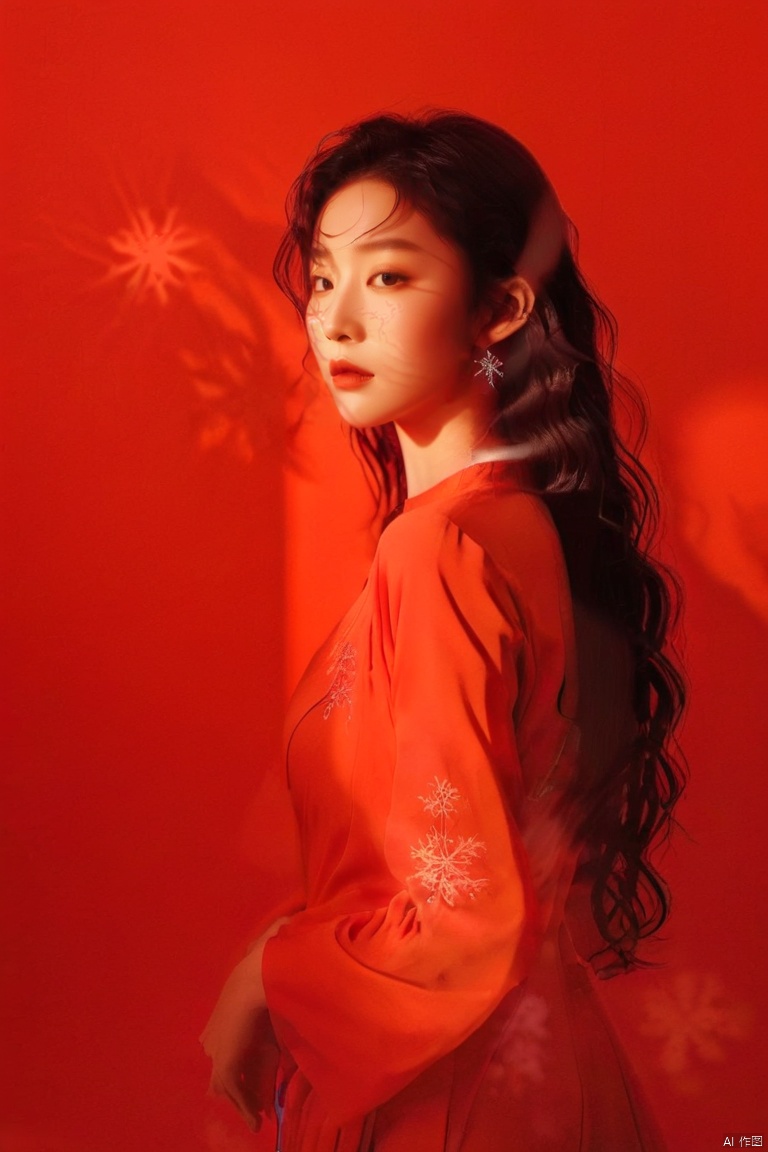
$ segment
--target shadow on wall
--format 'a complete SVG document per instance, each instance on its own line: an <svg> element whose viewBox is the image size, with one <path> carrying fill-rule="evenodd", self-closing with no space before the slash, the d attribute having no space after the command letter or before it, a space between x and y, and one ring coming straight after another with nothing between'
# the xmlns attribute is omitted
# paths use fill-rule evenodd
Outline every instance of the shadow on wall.
<svg viewBox="0 0 768 1152"><path fill-rule="evenodd" d="M768 423L768 402L765 381L748 384L728 384L690 407L680 425L676 451L674 483L679 494L678 527L685 540L712 577L736 591L764 623L768 624Z"/></svg>
<svg viewBox="0 0 768 1152"><path fill-rule="evenodd" d="M68 214L40 220L38 232L40 253L40 273L67 294L78 293L92 312L90 356L113 352L127 333L159 352L177 351L192 392L199 446L205 450L223 447L248 464L258 451L281 445L286 387L276 382L276 374L290 380L299 374L301 345L288 308L281 311L271 276L271 258L282 229L255 216L267 177L256 171L248 171L254 203L249 207L248 189L229 186L221 174L210 175L178 158L169 173L153 172L138 180L114 174L96 192L80 189L77 205L67 205ZM87 221L78 211L85 202L90 210Z"/></svg>
<svg viewBox="0 0 768 1152"><path fill-rule="evenodd" d="M11 302L8 408L17 436L4 461L12 476L8 656L14 675L9 706L13 768L4 777L3 817L14 832L5 845L3 980L5 1072L0 1137L2 1152L88 1152L238 1147L205 1097L208 1069L196 1040L227 972L279 884L270 867L271 842L252 837L247 855L237 831L279 749L283 696L285 518L282 481L286 394L302 357L285 351L296 334L288 313L280 316L269 272L279 228L256 218L243 185L235 198L221 181L180 158L169 176L138 163L132 179L114 179L105 156L76 156L70 183L45 167L39 194L18 197L9 226L19 286Z"/></svg>

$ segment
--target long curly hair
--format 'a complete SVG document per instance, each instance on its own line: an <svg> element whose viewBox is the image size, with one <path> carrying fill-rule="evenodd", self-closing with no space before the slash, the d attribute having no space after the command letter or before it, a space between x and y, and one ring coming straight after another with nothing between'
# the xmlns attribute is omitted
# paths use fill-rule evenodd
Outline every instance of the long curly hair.
<svg viewBox="0 0 768 1152"><path fill-rule="evenodd" d="M579 835L583 848L578 876L590 885L592 911L602 942L590 958L602 976L639 965L638 943L659 929L669 914L669 890L650 859L653 847L670 832L674 807L685 782L685 768L674 737L685 704L685 683L670 646L681 595L673 574L649 554L660 520L658 493L638 456L646 430L645 410L637 390L615 370L616 326L611 315L589 289L576 263L576 234L541 167L527 149L502 129L468 114L434 110L419 116L382 115L356 123L326 137L293 185L287 201L288 225L273 264L276 281L303 316L309 295L309 256L320 211L333 193L352 180L370 176L391 183L398 197L428 217L438 233L461 248L469 261L472 305L498 302L501 282L515 274L525 277L535 291L535 306L524 327L493 349L503 363L503 379L498 381L496 425L514 452L526 458L534 489L548 505L562 542L578 617L601 619L626 655L630 731L579 772ZM363 465L385 523L406 497L403 463L393 425L351 430L352 443ZM617 403L633 413L637 428L631 447L623 443L616 426Z"/></svg>

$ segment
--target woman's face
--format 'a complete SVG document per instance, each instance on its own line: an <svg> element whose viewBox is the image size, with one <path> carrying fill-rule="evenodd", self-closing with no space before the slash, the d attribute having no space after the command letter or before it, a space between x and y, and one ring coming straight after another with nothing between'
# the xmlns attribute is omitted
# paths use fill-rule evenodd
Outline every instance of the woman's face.
<svg viewBox="0 0 768 1152"><path fill-rule="evenodd" d="M445 418L462 406L463 398L480 385L474 375L475 338L480 326L469 307L470 287L466 260L460 250L437 234L429 220L404 201L397 208L394 187L379 179L362 179L346 185L330 198L320 215L309 267L311 292L306 313L307 328L318 366L342 417L351 425L362 428L393 422L411 434L436 432Z"/></svg>

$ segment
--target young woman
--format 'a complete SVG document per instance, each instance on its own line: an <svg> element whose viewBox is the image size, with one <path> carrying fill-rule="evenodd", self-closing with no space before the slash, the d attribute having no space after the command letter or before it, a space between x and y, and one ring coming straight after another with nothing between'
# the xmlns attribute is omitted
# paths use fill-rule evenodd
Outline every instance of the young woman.
<svg viewBox="0 0 768 1152"><path fill-rule="evenodd" d="M657 930L667 914L666 889L648 859L652 842L667 829L682 781L669 744L684 701L681 679L666 651L675 584L646 554L657 500L648 475L620 441L613 420L612 324L576 269L570 225L534 157L501 129L467 115L439 112L413 118L382 116L352 126L326 140L292 188L288 229L275 262L278 282L305 318L314 358L378 493L384 525L366 587L308 667L289 708L286 770L304 855L302 907L274 924L230 976L203 1036L216 1092L229 1096L254 1127L277 1101L280 1152L510 1152L516 1149L617 1152L661 1147L589 978L633 967L639 941Z"/></svg>

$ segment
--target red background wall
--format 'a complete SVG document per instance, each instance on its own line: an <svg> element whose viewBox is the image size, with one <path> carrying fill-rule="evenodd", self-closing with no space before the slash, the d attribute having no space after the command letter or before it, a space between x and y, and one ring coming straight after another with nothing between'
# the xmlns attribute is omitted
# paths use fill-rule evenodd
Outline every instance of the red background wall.
<svg viewBox="0 0 768 1152"><path fill-rule="evenodd" d="M264 773L277 758L284 693L314 645L358 586L370 547L364 494L333 414L300 376L301 334L269 281L285 188L323 132L374 110L454 105L503 123L538 154L581 230L583 266L620 321L622 366L643 382L654 412L648 457L668 500L666 548L687 583L687 656L693 696L683 738L693 779L680 813L686 829L664 860L676 901L656 970L614 982L606 991L675 1151L722 1147L724 1133L767 1135L764 953L768 591L765 316L765 3L588 1L580 3L287 2L280 10L243 0L141 3L137 0L7 0L3 7L6 137L3 225L5 417L4 593L8 682L3 790L4 1058L0 1145L3 1152L239 1151L259 1145L204 1096L206 1070L195 1041L225 972L277 889L284 830ZM304 419L289 454L284 441L285 412Z"/></svg>

